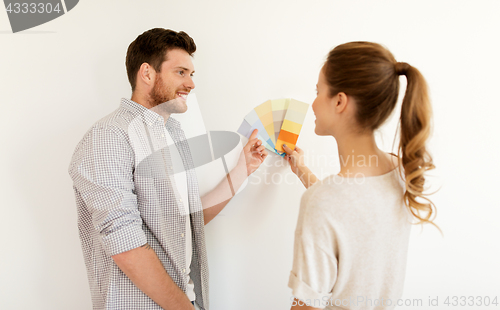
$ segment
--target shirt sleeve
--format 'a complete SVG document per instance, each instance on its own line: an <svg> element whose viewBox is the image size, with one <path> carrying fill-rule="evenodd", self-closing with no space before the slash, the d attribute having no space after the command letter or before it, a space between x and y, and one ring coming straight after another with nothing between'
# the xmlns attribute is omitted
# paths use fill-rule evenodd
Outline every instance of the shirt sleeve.
<svg viewBox="0 0 500 310"><path fill-rule="evenodd" d="M95 229L106 253L111 256L136 248L145 244L147 240L142 227L142 220L138 207L137 198L134 192L133 172L134 168L134 157L129 145L124 138L108 128L94 128L89 131L76 150L69 170L70 175L73 179L75 193L84 203L86 210L85 214L89 214L91 218L82 218L81 221L85 221Z"/></svg>
<svg viewBox="0 0 500 310"><path fill-rule="evenodd" d="M301 207L301 211L299 217L295 234L293 264L289 279L288 285L292 290L292 294L297 298L303 301L308 300L323 304L332 297L332 290L337 277L337 260L335 257L333 249L335 245L333 241L332 230L327 226L329 225L325 218L318 209L313 206L306 208Z"/></svg>

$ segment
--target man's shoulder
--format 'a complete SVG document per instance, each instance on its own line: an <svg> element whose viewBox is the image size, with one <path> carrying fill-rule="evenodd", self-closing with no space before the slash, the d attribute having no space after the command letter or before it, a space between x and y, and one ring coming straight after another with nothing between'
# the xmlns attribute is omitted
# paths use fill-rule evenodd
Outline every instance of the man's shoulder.
<svg viewBox="0 0 500 310"><path fill-rule="evenodd" d="M74 151L70 165L70 171L87 155L99 149L102 153L105 146L110 149L114 147L117 149L122 148L130 149L130 146L128 134L130 125L134 120L141 121L140 114L136 113L122 104L119 107L109 114L96 121L87 131L77 145Z"/></svg>
<svg viewBox="0 0 500 310"><path fill-rule="evenodd" d="M130 125L134 120L141 120L140 114L135 111L131 110L121 104L116 110L98 120L91 126L90 131L94 130L98 130L111 131L118 133L126 133Z"/></svg>
<svg viewBox="0 0 500 310"><path fill-rule="evenodd" d="M143 122L140 113L129 108L122 103L119 107L112 112L98 120L88 129L76 147L76 151L82 148L87 144L97 140L105 139L112 136L124 141L128 140L128 134L130 125L134 122Z"/></svg>

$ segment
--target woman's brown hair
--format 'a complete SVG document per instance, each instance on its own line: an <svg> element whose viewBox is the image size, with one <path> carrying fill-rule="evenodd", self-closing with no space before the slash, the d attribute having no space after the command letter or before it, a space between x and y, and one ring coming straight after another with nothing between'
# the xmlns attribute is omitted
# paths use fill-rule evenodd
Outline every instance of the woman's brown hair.
<svg viewBox="0 0 500 310"><path fill-rule="evenodd" d="M426 148L426 142L431 132L431 118L432 112L426 82L421 73L415 68L406 63L397 62L391 52L379 44L368 42L351 42L334 47L330 52L324 66L324 72L331 96L343 92L356 100L356 119L361 132L371 132L380 127L393 111L397 102L399 91L399 75L405 75L407 79L407 86L402 105L400 121L400 141L398 149L398 157L404 169L406 189L404 196L405 204L413 215L418 220L418 224L430 223L437 227L433 222L436 211L435 204L424 195L425 172L435 168L431 157Z"/></svg>

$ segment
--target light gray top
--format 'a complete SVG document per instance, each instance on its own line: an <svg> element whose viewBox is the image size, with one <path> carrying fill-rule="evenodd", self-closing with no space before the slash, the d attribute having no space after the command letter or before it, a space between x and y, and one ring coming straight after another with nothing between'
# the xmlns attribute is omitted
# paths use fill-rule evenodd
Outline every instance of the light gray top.
<svg viewBox="0 0 500 310"><path fill-rule="evenodd" d="M329 309L393 309L402 294L405 274L408 247L412 218L403 201L405 186L399 175L399 167L384 175L360 178L344 178L334 174L310 187L303 195L295 235L293 267L289 279L289 286L293 291L294 296L314 307Z"/></svg>

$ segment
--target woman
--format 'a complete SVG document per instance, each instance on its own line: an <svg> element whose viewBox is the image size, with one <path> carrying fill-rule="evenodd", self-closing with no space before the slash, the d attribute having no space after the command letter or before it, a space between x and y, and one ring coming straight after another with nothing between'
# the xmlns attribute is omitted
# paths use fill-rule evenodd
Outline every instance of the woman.
<svg viewBox="0 0 500 310"><path fill-rule="evenodd" d="M285 145L286 157L292 170L308 188L302 198L295 236L293 268L290 275L289 284L295 297L291 309L391 309L398 305L398 300L402 294L410 229L413 219L420 223L431 223L435 213L434 205L423 194L426 171L434 168L431 157L426 150L426 144L430 131L431 108L424 78L417 69L405 63L397 62L391 53L379 44L364 42L352 42L338 46L331 51L319 75L316 98L312 106L316 119L315 134L333 136L337 141L341 167L340 173L319 181L304 164L303 151L298 147L293 151ZM394 109L399 94L399 75L405 75L408 83L402 106L400 121L400 141L397 155L385 153L377 147L373 132L382 125Z"/></svg>

